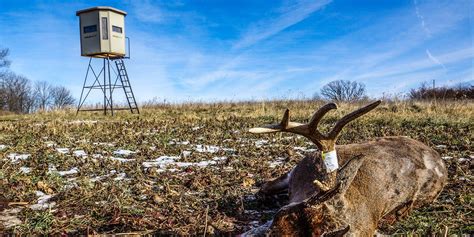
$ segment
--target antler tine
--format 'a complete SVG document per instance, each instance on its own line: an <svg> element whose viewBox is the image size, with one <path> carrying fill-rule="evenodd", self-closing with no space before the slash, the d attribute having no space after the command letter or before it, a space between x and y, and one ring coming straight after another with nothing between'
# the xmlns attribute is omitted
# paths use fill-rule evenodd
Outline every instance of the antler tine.
<svg viewBox="0 0 474 237"><path fill-rule="evenodd" d="M288 128L289 120L289 109L287 108L284 113L282 120L280 123L281 126L283 130L287 129Z"/></svg>
<svg viewBox="0 0 474 237"><path fill-rule="evenodd" d="M309 131L311 132L315 132L317 129L317 127L323 116L331 110L336 109L337 109L337 105L334 103L329 103L323 106L314 113L309 123L308 122Z"/></svg>
<svg viewBox="0 0 474 237"><path fill-rule="evenodd" d="M254 133L273 133L285 131L287 130L290 122L289 121L289 109L286 109L286 110L280 123L278 124L274 124L266 125L262 127L258 127L249 129L249 132Z"/></svg>
<svg viewBox="0 0 474 237"><path fill-rule="evenodd" d="M377 106L383 101L379 100L368 105L350 113L345 116L338 121L332 130L329 134L329 137L334 140L336 139L343 128L344 126L353 120L367 113L377 107Z"/></svg>

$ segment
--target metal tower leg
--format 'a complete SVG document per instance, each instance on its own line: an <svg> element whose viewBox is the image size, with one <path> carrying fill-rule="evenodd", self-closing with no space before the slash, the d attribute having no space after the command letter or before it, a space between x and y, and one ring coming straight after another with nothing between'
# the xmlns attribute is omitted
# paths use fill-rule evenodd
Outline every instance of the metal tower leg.
<svg viewBox="0 0 474 237"><path fill-rule="evenodd" d="M111 59L107 57L103 59L103 63L100 71L97 75L91 64L92 62L92 58L90 58L80 97L77 108L76 115L81 111L103 111L104 115L107 115L107 110L110 110L111 115L114 116L114 110L129 110L133 113L139 114L139 109L131 87L127 72L124 63L122 59ZM102 90L103 96L103 108L86 109L82 109L83 106L92 89L98 89ZM113 93L115 88L123 88L128 105L128 108L114 108L113 101ZM115 61L117 72L116 71L117 77L114 84L112 84L111 73L110 60ZM87 83L88 76L92 74L94 77L94 81L92 85L88 86ZM120 78L120 84L117 83ZM86 93L86 89L88 89Z"/></svg>

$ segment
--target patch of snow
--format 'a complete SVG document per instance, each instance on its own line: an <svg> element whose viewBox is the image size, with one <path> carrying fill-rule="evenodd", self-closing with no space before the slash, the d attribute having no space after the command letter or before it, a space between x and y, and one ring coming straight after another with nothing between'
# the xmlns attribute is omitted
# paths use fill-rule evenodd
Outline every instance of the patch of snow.
<svg viewBox="0 0 474 237"><path fill-rule="evenodd" d="M23 166L24 167L21 167L19 168L21 172L27 174L31 172L31 168Z"/></svg>
<svg viewBox="0 0 474 237"><path fill-rule="evenodd" d="M108 157L112 160L113 160L121 162L126 162L135 161L135 159L122 158L116 157Z"/></svg>
<svg viewBox="0 0 474 237"><path fill-rule="evenodd" d="M267 144L268 144L268 140L259 140L255 141L255 146L258 148L262 147Z"/></svg>
<svg viewBox="0 0 474 237"><path fill-rule="evenodd" d="M98 201L94 203L97 205L104 205L108 203L107 201Z"/></svg>
<svg viewBox="0 0 474 237"><path fill-rule="evenodd" d="M461 161L461 163L466 162L470 160L470 158L460 158L458 159L460 163Z"/></svg>
<svg viewBox="0 0 474 237"><path fill-rule="evenodd" d="M51 141L47 141L43 143L48 147L53 147L57 145L55 142Z"/></svg>
<svg viewBox="0 0 474 237"><path fill-rule="evenodd" d="M83 157L87 156L86 152L83 150L77 150L73 151L73 154L77 157Z"/></svg>
<svg viewBox="0 0 474 237"><path fill-rule="evenodd" d="M40 191L36 191L36 194L38 198L37 204L30 205L30 208L34 210L42 210L50 208L55 206L56 203L54 202L49 203L48 201L54 196L50 195L47 195L44 193Z"/></svg>
<svg viewBox="0 0 474 237"><path fill-rule="evenodd" d="M196 131L202 128L203 127L197 126L195 127L194 128L193 126L192 131Z"/></svg>
<svg viewBox="0 0 474 237"><path fill-rule="evenodd" d="M7 154L7 159L8 157L11 161L11 162L15 163L19 161L20 160L25 160L29 158L30 156L30 154L22 154L12 153L8 155Z"/></svg>
<svg viewBox="0 0 474 237"><path fill-rule="evenodd" d="M61 176L76 174L80 171L79 170L77 167L73 167L72 169L65 171L60 171L57 173Z"/></svg>
<svg viewBox="0 0 474 237"><path fill-rule="evenodd" d="M229 148L220 148L224 151L229 152L235 152L235 149Z"/></svg>
<svg viewBox="0 0 474 237"><path fill-rule="evenodd" d="M74 182L72 182L72 183L64 185L63 188L67 190L77 187L78 187L78 184Z"/></svg>
<svg viewBox="0 0 474 237"><path fill-rule="evenodd" d="M7 145L0 144L0 150L2 150L8 147L7 146Z"/></svg>
<svg viewBox="0 0 474 237"><path fill-rule="evenodd" d="M193 152L189 151L186 150L181 153L181 154L183 157L187 157L191 155L191 153Z"/></svg>
<svg viewBox="0 0 474 237"><path fill-rule="evenodd" d="M206 160L198 162L177 162L178 158L180 157L172 156L162 156L152 161L143 162L142 165L146 168L154 167L158 167L160 168L157 172L162 172L166 170L170 171L174 169L167 169L168 166L172 166L173 165L180 168L183 168L191 166L206 167L210 165L214 165L218 163L218 161L221 161L227 159L227 157L215 157L211 160Z"/></svg>
<svg viewBox="0 0 474 237"><path fill-rule="evenodd" d="M318 149L309 148L303 147L293 147L294 150L296 150L304 152L314 152L318 150Z"/></svg>
<svg viewBox="0 0 474 237"><path fill-rule="evenodd" d="M205 160L207 161L201 161L195 164L199 167L206 167L210 165L214 165L218 163L215 161L209 161Z"/></svg>
<svg viewBox="0 0 474 237"><path fill-rule="evenodd" d="M196 150L197 152L204 153L215 153L219 151L220 149L219 147L210 145L196 145L195 151Z"/></svg>
<svg viewBox="0 0 474 237"><path fill-rule="evenodd" d="M279 161L270 161L272 162L268 162L268 167L273 168L274 168L283 164L283 162Z"/></svg>
<svg viewBox="0 0 474 237"><path fill-rule="evenodd" d="M91 144L95 145L106 146L113 147L116 145L112 143L99 142L95 142Z"/></svg>
<svg viewBox="0 0 474 237"><path fill-rule="evenodd" d="M111 170L110 173L105 175L93 177L91 178L90 179L91 182L95 182L100 181L116 173L116 170Z"/></svg>
<svg viewBox="0 0 474 237"><path fill-rule="evenodd" d="M56 151L62 154L66 154L69 153L69 148L56 148Z"/></svg>
<svg viewBox="0 0 474 237"><path fill-rule="evenodd" d="M178 167L183 168L188 167L193 165L195 163L189 162L175 162L177 163L172 163L172 164L177 166Z"/></svg>
<svg viewBox="0 0 474 237"><path fill-rule="evenodd" d="M102 176L98 176L90 178L91 183L92 182L95 182L100 181L108 177L109 176L111 175L104 175Z"/></svg>
<svg viewBox="0 0 474 237"><path fill-rule="evenodd" d="M117 155L128 156L132 154L134 154L137 152L129 150L120 149L113 152L113 154Z"/></svg>
<svg viewBox="0 0 474 237"><path fill-rule="evenodd" d="M184 141L177 141L176 139L172 139L168 144L173 145L189 145L190 143L190 142L186 140Z"/></svg>
<svg viewBox="0 0 474 237"><path fill-rule="evenodd" d="M436 145L435 147L439 149L444 149L448 147L445 145Z"/></svg>
<svg viewBox="0 0 474 237"><path fill-rule="evenodd" d="M211 159L215 161L221 161L229 159L228 158L224 156L222 157L215 157Z"/></svg>
<svg viewBox="0 0 474 237"><path fill-rule="evenodd" d="M126 173L122 173L124 172L117 174L117 177L114 178L115 181L119 181L125 179L126 175Z"/></svg>
<svg viewBox="0 0 474 237"><path fill-rule="evenodd" d="M79 171L80 170L76 167L71 168L70 170L64 171L57 171L56 167L52 166L50 166L49 171L49 173L56 173L61 176L71 175L73 174L77 174Z"/></svg>
<svg viewBox="0 0 474 237"><path fill-rule="evenodd" d="M161 156L156 159L151 161L143 162L142 165L146 168L155 167L157 166L161 168L165 167L166 165L171 163L175 163L175 159L176 160L180 158L176 156Z"/></svg>
<svg viewBox="0 0 474 237"><path fill-rule="evenodd" d="M75 121L71 121L67 124L94 124L98 122L97 120L73 120Z"/></svg>
<svg viewBox="0 0 474 237"><path fill-rule="evenodd" d="M453 158L454 157L448 156L443 156L442 159L447 160L449 160Z"/></svg>
<svg viewBox="0 0 474 237"><path fill-rule="evenodd" d="M278 166L283 164L285 159L286 158L280 157L275 160L270 162L268 162L270 168L274 168Z"/></svg>
<svg viewBox="0 0 474 237"><path fill-rule="evenodd" d="M48 167L48 173L55 172L57 171L57 167L56 169L55 165L49 164Z"/></svg>

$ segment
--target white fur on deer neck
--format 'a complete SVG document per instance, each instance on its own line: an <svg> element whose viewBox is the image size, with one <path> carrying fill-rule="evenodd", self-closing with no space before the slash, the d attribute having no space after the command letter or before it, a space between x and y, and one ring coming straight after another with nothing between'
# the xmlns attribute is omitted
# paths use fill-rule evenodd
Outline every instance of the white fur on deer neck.
<svg viewBox="0 0 474 237"><path fill-rule="evenodd" d="M336 170L339 168L337 155L336 150L331 150L333 151L325 152L321 152L322 154L322 158L325 164L328 171L331 172Z"/></svg>

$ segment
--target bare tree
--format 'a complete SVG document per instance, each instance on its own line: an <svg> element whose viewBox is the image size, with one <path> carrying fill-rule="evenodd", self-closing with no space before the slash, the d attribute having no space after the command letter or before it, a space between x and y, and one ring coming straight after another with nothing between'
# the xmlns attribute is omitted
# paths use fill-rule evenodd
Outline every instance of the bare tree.
<svg viewBox="0 0 474 237"><path fill-rule="evenodd" d="M336 80L338 81L333 81L323 86L321 90L321 94L324 98L335 101L351 102L360 100L365 98L366 94L365 85L359 82L354 82L346 80Z"/></svg>
<svg viewBox="0 0 474 237"><path fill-rule="evenodd" d="M10 61L7 58L7 57L9 53L9 49L0 49L0 68L8 67L10 65Z"/></svg>
<svg viewBox="0 0 474 237"><path fill-rule="evenodd" d="M26 78L22 76L17 75L11 72L3 74L0 78L0 103L1 109L19 113L27 113L32 111L34 102L33 98L31 94L31 88L30 81Z"/></svg>
<svg viewBox="0 0 474 237"><path fill-rule="evenodd" d="M52 94L53 89L49 83L45 81L37 81L34 86L34 90L33 95L34 93L34 99L36 100L36 104L40 110L46 110L49 105L51 104Z"/></svg>
<svg viewBox="0 0 474 237"><path fill-rule="evenodd" d="M20 76L8 70L10 62L7 58L9 51L8 49L0 49L0 110L5 110L20 113L26 113L33 112L38 109L45 110L50 107L57 108L62 108L74 103L74 99L68 89L62 86L55 87L44 81L36 82L33 87L28 79L22 76Z"/></svg>
<svg viewBox="0 0 474 237"><path fill-rule="evenodd" d="M6 72L7 71L3 69L6 68L8 68L10 64L10 62L7 58L8 54L9 54L9 50L7 49L0 49L0 79L5 76Z"/></svg>
<svg viewBox="0 0 474 237"><path fill-rule="evenodd" d="M71 93L66 87L62 86L52 87L52 104L53 108L60 109L61 109L74 104L75 103L75 99L73 97Z"/></svg>

